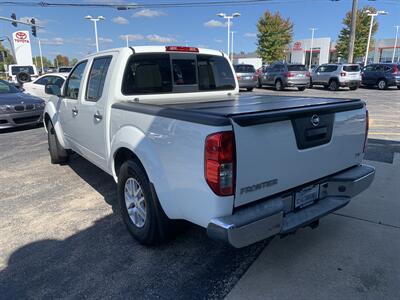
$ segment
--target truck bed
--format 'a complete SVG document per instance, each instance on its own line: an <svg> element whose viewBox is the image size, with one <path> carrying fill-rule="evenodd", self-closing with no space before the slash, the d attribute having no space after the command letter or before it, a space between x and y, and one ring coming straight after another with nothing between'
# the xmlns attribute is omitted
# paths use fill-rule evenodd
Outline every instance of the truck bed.
<svg viewBox="0 0 400 300"><path fill-rule="evenodd" d="M222 126L231 124L231 120L242 126L247 126L284 120L298 117L302 115L316 112L321 113L332 113L362 108L365 104L359 99L349 99L310 97L275 96L267 95L238 95L240 96L212 98L205 101L202 99L190 98L177 104L166 103L154 104L148 104L137 102L120 102L113 104L112 108L138 112L158 116L170 118L213 126Z"/></svg>

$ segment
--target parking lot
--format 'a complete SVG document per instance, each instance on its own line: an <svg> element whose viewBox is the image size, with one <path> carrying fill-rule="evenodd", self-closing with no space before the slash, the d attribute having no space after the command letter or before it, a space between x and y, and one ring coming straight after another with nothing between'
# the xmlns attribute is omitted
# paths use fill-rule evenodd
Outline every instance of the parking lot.
<svg viewBox="0 0 400 300"><path fill-rule="evenodd" d="M370 89L331 92L323 89L314 89L301 92L293 89L280 92L269 89L256 89L253 93L277 94L282 95L361 98L366 101L370 114L370 137L366 160L377 168L376 179L369 190L353 199L348 206L322 220L319 228L312 230L308 228L283 239L275 238L271 243L263 242L238 250L210 240L203 229L184 223L175 239L169 243L158 247L143 247L130 237L118 215L113 213L116 208L115 184L112 178L90 163L74 154L65 166L51 165L47 149L47 136L43 128L25 128L0 132L0 177L1 183L0 216L0 294L2 299L25 298L124 298L141 299L146 298L187 299L219 298L238 299L400 299L400 217L400 89L381 91Z"/></svg>

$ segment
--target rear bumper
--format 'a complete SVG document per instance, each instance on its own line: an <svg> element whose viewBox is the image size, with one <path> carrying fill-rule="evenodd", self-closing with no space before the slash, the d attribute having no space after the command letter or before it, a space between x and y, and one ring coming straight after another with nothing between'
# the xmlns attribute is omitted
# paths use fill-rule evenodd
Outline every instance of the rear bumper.
<svg viewBox="0 0 400 300"><path fill-rule="evenodd" d="M286 84L287 87L309 87L310 83L310 79L305 79L303 80L288 80Z"/></svg>
<svg viewBox="0 0 400 300"><path fill-rule="evenodd" d="M241 81L237 82L239 83L239 88L255 88L257 84L257 81L250 80L248 81Z"/></svg>
<svg viewBox="0 0 400 300"><path fill-rule="evenodd" d="M281 196L266 200L237 210L233 215L212 219L207 228L207 233L211 238L229 243L232 247L240 248L270 237L281 234L287 234L318 220L322 217L345 206L350 202L351 198L368 188L372 182L376 171L373 167L365 165L360 165L329 177L325 178L319 182L320 188L319 200L313 204L297 211L293 211L293 192L285 193Z"/></svg>
<svg viewBox="0 0 400 300"><path fill-rule="evenodd" d="M352 80L348 81L344 81L339 83L340 86L343 87L359 87L361 83L361 80Z"/></svg>
<svg viewBox="0 0 400 300"><path fill-rule="evenodd" d="M6 114L0 114L0 129L4 129L17 127L21 126L37 124L42 122L43 118L43 114L44 110L42 108L41 110L37 110L26 112L18 112Z"/></svg>

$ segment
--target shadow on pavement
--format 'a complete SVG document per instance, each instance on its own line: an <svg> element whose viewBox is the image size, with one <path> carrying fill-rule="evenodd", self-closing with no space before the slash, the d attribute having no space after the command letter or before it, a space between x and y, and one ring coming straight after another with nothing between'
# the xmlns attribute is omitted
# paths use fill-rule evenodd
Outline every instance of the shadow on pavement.
<svg viewBox="0 0 400 300"><path fill-rule="evenodd" d="M237 250L210 240L206 236L204 230L192 226L173 242L153 248L141 246L131 238L117 216L109 215L97 221L90 227L64 240L43 240L31 243L18 249L9 257L7 268L0 272L0 294L2 299L41 298L122 298L141 299L158 298L169 299L220 298L225 296L262 250L266 243L260 243L243 249Z"/></svg>
<svg viewBox="0 0 400 300"><path fill-rule="evenodd" d="M368 139L368 145L366 153L365 159L370 160L388 163L393 163L394 153L400 153L400 142L396 141L377 139Z"/></svg>

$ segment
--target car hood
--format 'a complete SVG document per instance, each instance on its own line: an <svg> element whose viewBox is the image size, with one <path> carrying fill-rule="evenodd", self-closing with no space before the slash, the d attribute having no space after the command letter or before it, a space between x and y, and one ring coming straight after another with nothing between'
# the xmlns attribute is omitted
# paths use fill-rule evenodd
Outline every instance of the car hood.
<svg viewBox="0 0 400 300"><path fill-rule="evenodd" d="M21 92L19 93L10 93L0 94L0 105L9 104L7 105L12 105L21 104L22 101L24 105L25 104L35 104L44 102L45 101L40 98L36 97Z"/></svg>

